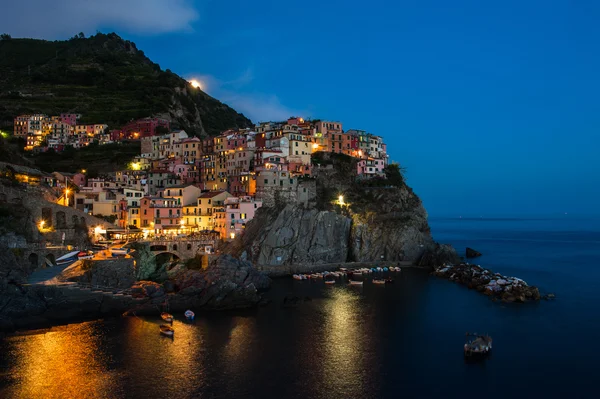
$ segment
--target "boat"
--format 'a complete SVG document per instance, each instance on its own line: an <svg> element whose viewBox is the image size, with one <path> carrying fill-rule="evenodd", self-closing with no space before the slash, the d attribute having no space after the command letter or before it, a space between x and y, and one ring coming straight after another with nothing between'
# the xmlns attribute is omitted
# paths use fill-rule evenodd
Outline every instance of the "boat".
<svg viewBox="0 0 600 399"><path fill-rule="evenodd" d="M480 335L476 333L466 333L467 341L464 345L464 353L465 357L471 357L484 356L490 353L492 349L492 338L488 335ZM473 339L468 339L471 337Z"/></svg>
<svg viewBox="0 0 600 399"><path fill-rule="evenodd" d="M377 267L376 269L379 273L380 271L381 273L382 269L381 267Z"/></svg>
<svg viewBox="0 0 600 399"><path fill-rule="evenodd" d="M346 272L347 270L347 268L340 267L339 270L343 272Z"/></svg>
<svg viewBox="0 0 600 399"><path fill-rule="evenodd" d="M291 277L293 277L293 279L298 280L303 280L302 276L297 274L295 274Z"/></svg>
<svg viewBox="0 0 600 399"><path fill-rule="evenodd" d="M124 256L128 254L129 250L128 248L122 247L114 247L109 249L109 252L110 250L112 256Z"/></svg>
<svg viewBox="0 0 600 399"><path fill-rule="evenodd" d="M79 260L86 259L93 259L94 255L95 254L91 251L80 251L77 255L77 256Z"/></svg>
<svg viewBox="0 0 600 399"><path fill-rule="evenodd" d="M73 263L79 259L78 255L81 251L74 251L66 254L56 259L56 265L59 266L66 266Z"/></svg>
<svg viewBox="0 0 600 399"><path fill-rule="evenodd" d="M186 310L184 314L187 320L194 320L195 316L195 314L194 312L190 310Z"/></svg>
<svg viewBox="0 0 600 399"><path fill-rule="evenodd" d="M168 313L163 312L162 314L161 312L161 318L165 321L171 323L173 322L173 315L172 315Z"/></svg>
<svg viewBox="0 0 600 399"><path fill-rule="evenodd" d="M371 268L371 272L376 272L377 271L376 268L372 267L374 268Z"/></svg>
<svg viewBox="0 0 600 399"><path fill-rule="evenodd" d="M363 274L362 271L356 271L352 273L352 275L357 276L361 276Z"/></svg>
<svg viewBox="0 0 600 399"><path fill-rule="evenodd" d="M358 285L362 286L363 285L363 281L350 280L349 283L351 285Z"/></svg>
<svg viewBox="0 0 600 399"><path fill-rule="evenodd" d="M374 279L372 280L373 284L385 284L386 282L385 280L381 279Z"/></svg>
<svg viewBox="0 0 600 399"><path fill-rule="evenodd" d="M160 332L161 334L166 336L173 337L174 335L174 329L170 326L163 324L161 324L160 327Z"/></svg>
<svg viewBox="0 0 600 399"><path fill-rule="evenodd" d="M334 284L335 284L335 280L325 280L325 282L324 280L325 284L331 284L329 285Z"/></svg>
<svg viewBox="0 0 600 399"><path fill-rule="evenodd" d="M384 267L383 270L385 272L387 272L389 269L386 267Z"/></svg>

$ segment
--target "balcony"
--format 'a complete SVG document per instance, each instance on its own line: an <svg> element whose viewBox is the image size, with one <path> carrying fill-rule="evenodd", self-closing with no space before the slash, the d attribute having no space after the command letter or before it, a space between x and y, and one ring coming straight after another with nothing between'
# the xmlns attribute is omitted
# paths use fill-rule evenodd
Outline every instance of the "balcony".
<svg viewBox="0 0 600 399"><path fill-rule="evenodd" d="M163 204L152 204L151 203L150 208L182 208L182 205L180 204L169 205Z"/></svg>

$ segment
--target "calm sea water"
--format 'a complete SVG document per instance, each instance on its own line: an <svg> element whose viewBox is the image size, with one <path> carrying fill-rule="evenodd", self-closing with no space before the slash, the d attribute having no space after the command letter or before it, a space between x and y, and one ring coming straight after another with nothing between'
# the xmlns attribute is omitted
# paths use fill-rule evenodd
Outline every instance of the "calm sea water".
<svg viewBox="0 0 600 399"><path fill-rule="evenodd" d="M527 304L499 304L463 287L430 276L418 270L406 269L395 276L396 284L384 286L365 285L362 289L338 285L330 287L320 282L297 282L290 279L277 280L269 294L274 302L267 307L243 313L201 315L194 324L175 321L176 338L172 340L158 336L158 318L113 319L57 327L43 334L11 336L0 341L0 398L104 398L231 398L371 398L480 396L488 398L525 397L597 397L600 324L600 225L597 220L564 218L539 220L431 219L434 238L463 250L468 245L485 254L477 262L505 274L518 276L548 292L556 293L556 301ZM465 363L462 353L465 331L489 332L495 340L492 357L480 363ZM287 294L313 298L293 308L282 308L282 300Z"/></svg>

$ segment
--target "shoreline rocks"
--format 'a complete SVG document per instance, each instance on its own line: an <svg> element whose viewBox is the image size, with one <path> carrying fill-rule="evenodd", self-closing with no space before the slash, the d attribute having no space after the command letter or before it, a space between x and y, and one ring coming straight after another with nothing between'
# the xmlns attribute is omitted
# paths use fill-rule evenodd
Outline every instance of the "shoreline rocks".
<svg viewBox="0 0 600 399"><path fill-rule="evenodd" d="M501 300L508 303L513 302L518 302L539 301L541 297L538 287L530 286L520 278L503 276L499 273L495 273L478 265L474 265L465 263L455 265L445 265L437 268L432 272L436 276L441 277L476 290L496 300Z"/></svg>

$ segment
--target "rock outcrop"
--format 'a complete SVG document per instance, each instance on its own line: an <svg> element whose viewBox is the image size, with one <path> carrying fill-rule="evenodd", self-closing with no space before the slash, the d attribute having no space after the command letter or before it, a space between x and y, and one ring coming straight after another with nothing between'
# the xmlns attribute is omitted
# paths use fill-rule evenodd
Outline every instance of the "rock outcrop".
<svg viewBox="0 0 600 399"><path fill-rule="evenodd" d="M141 281L132 286L132 293L135 297L148 298L149 302L135 309L136 314L147 312L156 312L157 307L168 306L170 311L201 310L226 310L252 307L258 304L261 299L260 291L268 289L270 284L270 279L262 273L256 271L250 262L238 260L226 254L212 261L206 270L181 270L169 283L173 283L173 289L168 289L166 281L163 285L152 282Z"/></svg>
<svg viewBox="0 0 600 399"><path fill-rule="evenodd" d="M538 301L541 297L538 287L530 286L524 281L515 277L507 277L484 268L478 265L473 265L466 263L462 263L457 265L448 265L437 267L433 273L436 276L448 279L455 282L476 290L503 302L515 302Z"/></svg>
<svg viewBox="0 0 600 399"><path fill-rule="evenodd" d="M333 212L314 209L307 210L293 205L288 205L273 217L273 212L263 212L252 226L252 232L244 235L245 243L248 258L254 263L262 265L277 265L313 263L330 263L347 259L349 251L348 241L351 229L351 219Z"/></svg>
<svg viewBox="0 0 600 399"><path fill-rule="evenodd" d="M479 252L471 248L467 247L466 250L466 257L469 258L473 258L478 257L483 255Z"/></svg>
<svg viewBox="0 0 600 399"><path fill-rule="evenodd" d="M309 265L340 262L408 261L424 266L433 266L447 262L456 262L459 258L451 246L439 247L432 239L427 221L427 214L417 196L407 187L385 187L379 188L349 190L348 205L335 207L329 210L307 209L299 205L289 204L281 208L261 208L255 218L249 222L243 235L224 248L224 252L245 257L258 266L270 266Z"/></svg>

